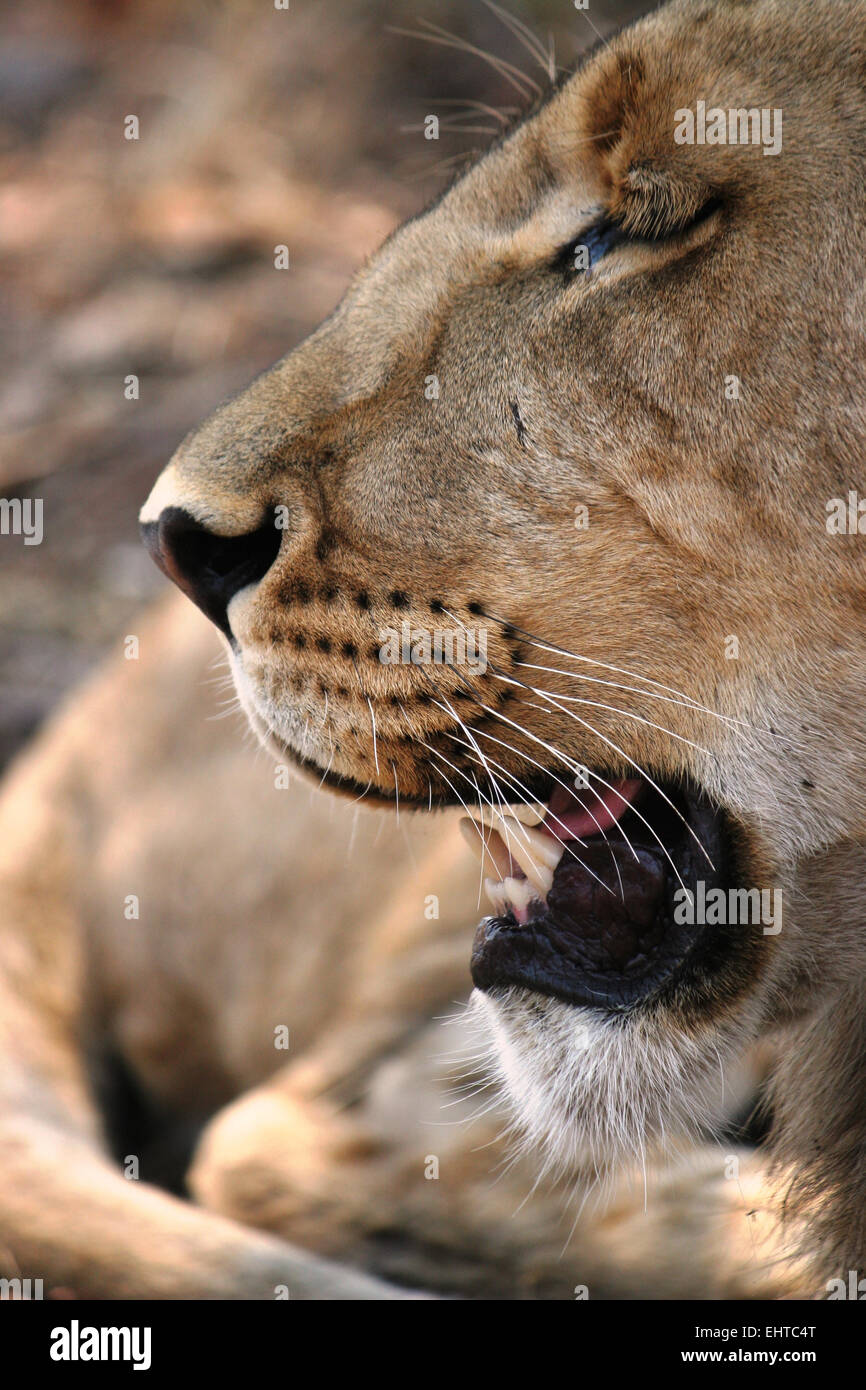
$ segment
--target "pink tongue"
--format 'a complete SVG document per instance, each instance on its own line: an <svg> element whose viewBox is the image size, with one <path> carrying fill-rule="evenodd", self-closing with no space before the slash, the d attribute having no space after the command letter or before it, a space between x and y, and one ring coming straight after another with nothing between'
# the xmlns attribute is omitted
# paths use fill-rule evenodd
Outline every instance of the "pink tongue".
<svg viewBox="0 0 866 1390"><path fill-rule="evenodd" d="M605 787L596 784L572 796L562 788L557 788L552 797L547 817L540 828L561 840L583 839L596 835L617 823L634 800L642 784L640 779L623 779ZM587 809L577 806L577 797Z"/></svg>

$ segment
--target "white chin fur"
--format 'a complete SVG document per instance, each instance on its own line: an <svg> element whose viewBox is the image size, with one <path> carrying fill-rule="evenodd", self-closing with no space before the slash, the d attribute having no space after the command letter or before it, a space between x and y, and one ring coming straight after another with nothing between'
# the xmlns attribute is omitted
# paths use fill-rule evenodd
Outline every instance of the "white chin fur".
<svg viewBox="0 0 866 1390"><path fill-rule="evenodd" d="M514 1135L554 1172L569 1173L585 1170L602 1177L681 1138L715 1130L724 1114L724 1063L732 1050L713 1029L699 1039L643 1017L607 1014L570 1005L514 987L492 996L474 990L468 1011L488 1055L489 1068L499 1082L512 1112Z"/></svg>

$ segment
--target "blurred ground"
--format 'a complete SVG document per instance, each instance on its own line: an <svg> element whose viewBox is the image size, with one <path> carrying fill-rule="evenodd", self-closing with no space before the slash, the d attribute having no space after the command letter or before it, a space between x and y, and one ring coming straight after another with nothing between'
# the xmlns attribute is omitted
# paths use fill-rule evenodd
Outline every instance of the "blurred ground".
<svg viewBox="0 0 866 1390"><path fill-rule="evenodd" d="M439 25L543 82L542 66L483 0L291 0L287 11L268 0L23 0L0 9L0 431L0 497L42 498L45 536L41 546L0 534L0 766L64 693L116 641L163 582L138 545L136 514L151 482L184 433L224 398L297 343L334 305L353 270L397 222L423 205L470 150L484 148L497 121L470 101L507 109L521 104L524 79L467 51L390 32ZM567 0L509 0L508 14L531 22L563 67L644 4L594 0L585 14ZM463 128L426 142L419 127L430 111ZM274 247L289 246L291 268L275 270ZM139 116L140 140L124 139L124 119ZM125 399L124 380L133 373L139 378L139 400Z"/></svg>

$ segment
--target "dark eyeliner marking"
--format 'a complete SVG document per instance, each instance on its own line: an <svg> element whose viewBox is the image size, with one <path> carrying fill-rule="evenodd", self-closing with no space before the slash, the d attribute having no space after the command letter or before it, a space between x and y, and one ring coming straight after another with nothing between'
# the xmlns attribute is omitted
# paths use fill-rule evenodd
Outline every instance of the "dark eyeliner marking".
<svg viewBox="0 0 866 1390"><path fill-rule="evenodd" d="M606 218L585 230L582 234L560 249L554 260L554 268L569 274L589 271L611 250L617 245L630 239L623 229ZM578 264L578 251L585 253Z"/></svg>

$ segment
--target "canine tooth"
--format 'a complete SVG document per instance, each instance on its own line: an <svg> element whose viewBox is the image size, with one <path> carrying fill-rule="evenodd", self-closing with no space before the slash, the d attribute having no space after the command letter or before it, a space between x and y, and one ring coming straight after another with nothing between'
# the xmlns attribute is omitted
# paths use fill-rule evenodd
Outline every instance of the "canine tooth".
<svg viewBox="0 0 866 1390"><path fill-rule="evenodd" d="M496 874L497 879L503 879L511 873L512 869L511 857L498 831L481 825L473 819L464 816L459 823L461 831L468 845L483 863L485 868Z"/></svg>
<svg viewBox="0 0 866 1390"><path fill-rule="evenodd" d="M553 884L553 871L543 865L525 863L520 865L525 874L527 881L531 883L539 896L546 901L547 896Z"/></svg>
<svg viewBox="0 0 866 1390"><path fill-rule="evenodd" d="M565 851L564 846L560 841L531 827L509 825L507 817L504 823L509 831L509 845L513 840L514 848L511 854L520 862L522 869L526 867L521 856L531 854L534 862L551 870L555 869Z"/></svg>
<svg viewBox="0 0 866 1390"><path fill-rule="evenodd" d="M494 909L497 916L503 916L508 912L503 883L487 877L484 881L484 889L487 897Z"/></svg>
<svg viewBox="0 0 866 1390"><path fill-rule="evenodd" d="M477 809L473 808L471 812L471 818L487 830L496 830L501 824L501 817L495 809L487 805Z"/></svg>
<svg viewBox="0 0 866 1390"><path fill-rule="evenodd" d="M519 833L509 837L512 857L518 864L537 893L545 900L553 882L553 868L544 862L540 862L533 854L534 846L528 845ZM523 834L534 834L539 838L548 838L540 836L538 832L524 831Z"/></svg>
<svg viewBox="0 0 866 1390"><path fill-rule="evenodd" d="M468 817L463 817L459 822L459 828L468 846L479 859L483 859L484 853L484 839L482 827L474 820Z"/></svg>

